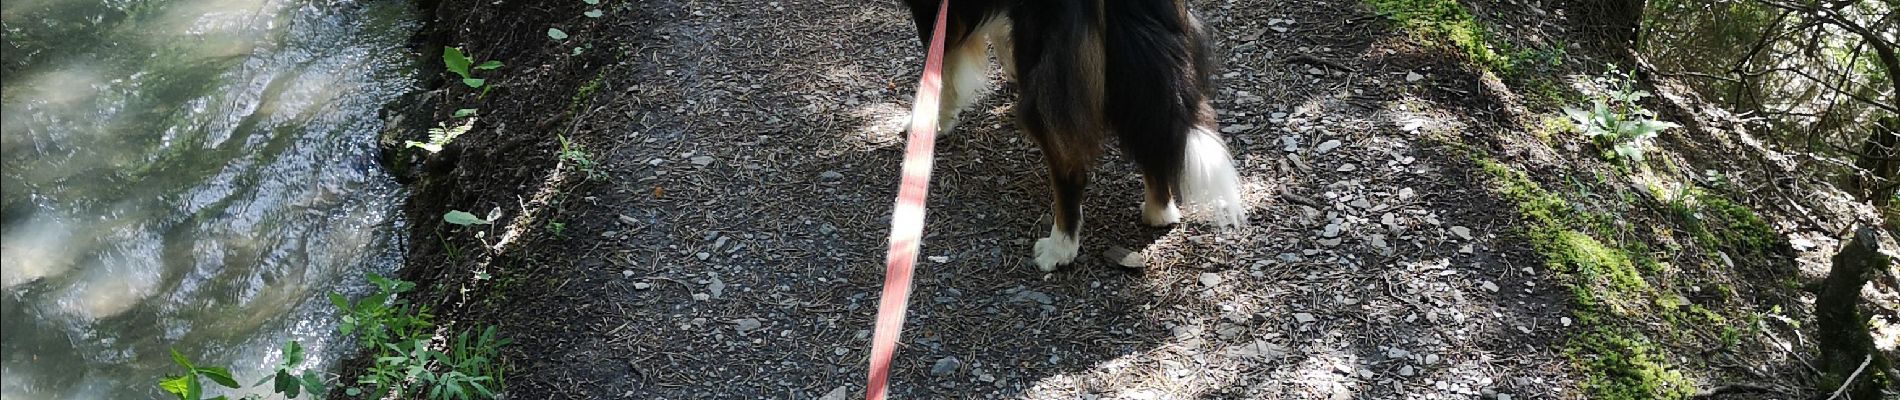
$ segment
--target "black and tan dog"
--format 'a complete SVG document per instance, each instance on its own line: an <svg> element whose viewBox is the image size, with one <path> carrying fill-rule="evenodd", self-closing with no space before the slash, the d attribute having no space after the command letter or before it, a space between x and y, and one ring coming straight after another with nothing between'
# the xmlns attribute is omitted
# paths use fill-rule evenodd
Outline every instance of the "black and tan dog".
<svg viewBox="0 0 1900 400"><path fill-rule="evenodd" d="M953 129L959 111L988 89L986 42L994 45L1002 68L1021 88L1016 120L1043 151L1053 184L1055 216L1051 234L1035 243L1035 263L1046 272L1073 260L1079 249L1082 195L1103 139L1113 132L1124 152L1142 167L1145 189L1142 219L1156 227L1179 222L1184 208L1189 216L1220 226L1244 225L1246 213L1234 164L1218 134L1214 110L1209 103L1210 52L1204 29L1182 0L953 0L947 15L941 131ZM929 41L940 0L907 0L924 43Z"/></svg>

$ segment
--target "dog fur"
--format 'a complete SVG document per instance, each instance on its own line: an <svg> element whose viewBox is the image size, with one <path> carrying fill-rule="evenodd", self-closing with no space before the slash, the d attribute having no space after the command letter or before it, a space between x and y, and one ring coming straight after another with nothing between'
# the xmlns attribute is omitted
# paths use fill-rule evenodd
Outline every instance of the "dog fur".
<svg viewBox="0 0 1900 400"><path fill-rule="evenodd" d="M988 90L986 42L994 46L1005 73L1021 89L1015 119L1043 152L1052 183L1054 220L1050 235L1036 242L1034 262L1045 272L1071 262L1079 251L1083 194L1103 141L1112 134L1126 154L1141 167L1144 182L1143 223L1160 226L1178 223L1184 215L1222 227L1246 224L1246 213L1234 164L1218 133L1214 111L1209 102L1211 65L1207 33L1182 0L956 0L947 14L941 132L954 129L960 111ZM940 0L906 0L923 43L929 43Z"/></svg>

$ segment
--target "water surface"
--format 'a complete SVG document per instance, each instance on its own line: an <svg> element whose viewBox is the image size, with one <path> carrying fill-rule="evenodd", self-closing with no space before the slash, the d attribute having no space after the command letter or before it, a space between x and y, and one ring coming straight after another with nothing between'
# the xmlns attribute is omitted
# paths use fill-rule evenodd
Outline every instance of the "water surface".
<svg viewBox="0 0 1900 400"><path fill-rule="evenodd" d="M404 43L416 27L410 7L402 1L246 0L8 0L0 5L5 40L0 64L0 244L0 396L9 399L157 399L156 378L174 370L166 350L174 348L202 364L230 366L244 384L257 381L277 362L282 341L297 338L313 356L304 367L326 368L344 346L334 336L335 317L324 299L326 292L361 293L364 272L387 272L399 261L398 187L375 164L378 109L415 84Z"/></svg>

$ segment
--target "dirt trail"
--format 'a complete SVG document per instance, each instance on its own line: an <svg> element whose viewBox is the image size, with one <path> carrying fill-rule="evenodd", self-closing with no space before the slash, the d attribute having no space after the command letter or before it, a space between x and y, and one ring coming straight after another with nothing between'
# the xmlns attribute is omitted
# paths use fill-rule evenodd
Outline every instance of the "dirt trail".
<svg viewBox="0 0 1900 400"><path fill-rule="evenodd" d="M1220 233L1192 225L1158 230L1137 225L1140 186L1131 163L1112 153L1101 162L1087 201L1083 256L1071 270L1043 275L1026 262L1031 241L1046 231L1047 192L1039 157L1013 126L1006 87L966 114L963 128L942 140L921 272L896 370L894 395L916 398L1366 398L1577 397L1558 346L1565 321L1558 286L1540 277L1541 262L1507 233L1511 215L1475 178L1471 163L1430 138L1430 132L1499 129L1484 87L1455 60L1405 44L1403 36L1355 2L1198 1L1198 10L1222 40L1217 108L1245 180L1254 218L1251 228ZM493 284L478 284L457 319L496 323L513 339L512 398L817 398L832 393L859 394L901 141L898 133L921 60L913 29L895 2L826 1L766 2L650 1L619 5L598 23L571 33L593 36L590 61L547 61L539 70L597 70L592 84L580 75L571 104L518 104L523 109L575 115L574 121L513 128L516 135L561 133L590 149L596 181L575 167L547 179L441 200L466 210L555 204L531 218L535 232L492 262ZM1101 255L1115 247L1137 249L1151 260L1146 270L1121 269ZM494 161L506 149L476 150L461 157Z"/></svg>
<svg viewBox="0 0 1900 400"><path fill-rule="evenodd" d="M1048 231L1048 191L1040 157L1012 122L1013 91L1002 87L966 114L959 130L942 139L921 266L892 393L904 398L1584 398L1578 360L1562 354L1580 325L1569 288L1525 240L1520 199L1501 198L1476 153L1583 191L1579 210L1626 219L1609 232L1678 232L1654 204L1597 196L1628 190L1575 142L1534 138L1524 100L1454 51L1420 44L1357 1L1200 0L1192 2L1219 39L1219 122L1242 172L1253 219L1248 228L1220 232L1193 225L1159 229L1139 225L1140 180L1132 163L1111 151L1096 171L1087 199L1082 255L1071 269L1044 275L1028 263L1031 242ZM860 392L901 148L900 131L922 61L914 29L896 1L603 1L601 18L582 17L583 2L428 3L440 20L418 40L465 47L479 59L504 60L487 96L449 84L414 97L409 130L479 103L482 123L440 155L390 152L399 174L411 179L411 258L403 276L425 283L445 322L496 325L517 343L508 348L510 398L855 398ZM1675 287L1674 277L1702 278L1715 258L1704 251L1654 278L1669 301L1706 303L1733 318L1786 303L1790 272L1755 248L1740 262L1767 267L1703 295L1701 281ZM1707 376L1773 381L1800 372L1798 361L1763 349L1783 342L1764 328L1710 353ZM1520 40L1557 42L1567 20L1529 7L1470 1L1460 4ZM504 223L475 232L431 222L448 210L500 210ZM1705 349L1709 334L1678 334L1664 358ZM1104 255L1117 247L1140 251L1149 267L1124 269ZM1664 237L1658 249L1701 248ZM571 38L544 37L552 26ZM1820 228L1776 225L1783 232Z"/></svg>

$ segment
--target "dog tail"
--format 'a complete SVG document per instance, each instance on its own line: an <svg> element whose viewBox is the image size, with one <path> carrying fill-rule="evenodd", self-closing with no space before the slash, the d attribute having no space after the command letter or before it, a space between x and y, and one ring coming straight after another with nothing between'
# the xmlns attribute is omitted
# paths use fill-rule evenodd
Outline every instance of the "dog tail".
<svg viewBox="0 0 1900 400"><path fill-rule="evenodd" d="M1182 210L1188 217L1208 222L1217 226L1245 226L1247 221L1245 204L1242 199L1239 178L1233 160L1218 133L1205 126L1195 126L1186 134L1183 158L1184 164L1176 177Z"/></svg>

